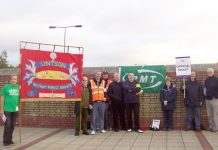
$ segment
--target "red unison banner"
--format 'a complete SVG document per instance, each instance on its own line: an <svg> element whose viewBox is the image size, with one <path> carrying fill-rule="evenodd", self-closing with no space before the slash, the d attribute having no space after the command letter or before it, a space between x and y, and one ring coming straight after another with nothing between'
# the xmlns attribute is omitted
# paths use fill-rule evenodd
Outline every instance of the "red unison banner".
<svg viewBox="0 0 218 150"><path fill-rule="evenodd" d="M46 51L25 49L20 49L21 57L21 100L25 101L50 100L80 100L81 96L82 80L82 76L83 54L74 54L55 52L50 52Z"/></svg>

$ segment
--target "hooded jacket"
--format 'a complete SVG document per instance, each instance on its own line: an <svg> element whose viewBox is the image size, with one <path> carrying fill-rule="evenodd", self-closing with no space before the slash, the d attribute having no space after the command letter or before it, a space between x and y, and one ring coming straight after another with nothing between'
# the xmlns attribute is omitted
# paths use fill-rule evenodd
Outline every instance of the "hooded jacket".
<svg viewBox="0 0 218 150"><path fill-rule="evenodd" d="M171 110L175 109L176 105L175 103L176 101L177 91L176 87L172 86L168 89L166 85L164 87L160 92L160 98L162 110ZM164 100L167 100L167 104L165 107L164 103Z"/></svg>

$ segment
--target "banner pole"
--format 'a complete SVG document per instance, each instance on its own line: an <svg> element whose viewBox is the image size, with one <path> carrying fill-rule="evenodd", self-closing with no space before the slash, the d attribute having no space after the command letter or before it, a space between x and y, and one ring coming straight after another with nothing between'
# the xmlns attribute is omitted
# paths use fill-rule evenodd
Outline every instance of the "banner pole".
<svg viewBox="0 0 218 150"><path fill-rule="evenodd" d="M81 126L82 124L82 116L83 118L82 113L82 104L80 100L80 133L82 128Z"/></svg>
<svg viewBox="0 0 218 150"><path fill-rule="evenodd" d="M184 99L186 94L185 93L186 84L185 86L185 77L183 77L183 81L184 89Z"/></svg>
<svg viewBox="0 0 218 150"><path fill-rule="evenodd" d="M20 136L19 139L21 145L22 142L22 123L21 125L22 121L21 114L22 114L21 111L21 103L20 101L20 105L19 108L20 106L19 111L19 126L20 130L19 131Z"/></svg>
<svg viewBox="0 0 218 150"><path fill-rule="evenodd" d="M21 104L21 99L19 99L19 140L21 145L22 141L22 111L21 113L22 109ZM20 68L21 66L21 63L22 59L21 61L22 57L22 55L20 52ZM20 81L23 81L21 79L21 67L20 69L19 74L20 72ZM21 86L19 92L20 94L21 96ZM20 44L20 50L21 48L21 42Z"/></svg>

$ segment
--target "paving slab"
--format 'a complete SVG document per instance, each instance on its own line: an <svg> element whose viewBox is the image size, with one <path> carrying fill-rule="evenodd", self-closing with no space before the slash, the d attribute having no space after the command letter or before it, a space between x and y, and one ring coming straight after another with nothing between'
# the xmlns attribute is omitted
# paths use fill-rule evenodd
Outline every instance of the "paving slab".
<svg viewBox="0 0 218 150"><path fill-rule="evenodd" d="M187 131L178 130L166 132L167 131L147 131L141 134L134 132L128 133L124 131L117 132L109 131L104 134L100 133L93 135L85 136L87 135L74 136L74 129L63 129L65 130L46 128L22 128L22 144L19 144L19 131L17 127L14 134L14 140L17 144L8 148L4 147L1 140L0 146L0 150L20 150L24 149L31 150L203 150L201 140L199 140L199 135L206 138L205 139L214 150L218 149L218 143L217 141L218 137L218 133L213 133L206 131L201 132L203 133L198 133L191 131L185 132ZM0 133L3 134L3 127L0 127ZM52 136L46 136L50 134Z"/></svg>

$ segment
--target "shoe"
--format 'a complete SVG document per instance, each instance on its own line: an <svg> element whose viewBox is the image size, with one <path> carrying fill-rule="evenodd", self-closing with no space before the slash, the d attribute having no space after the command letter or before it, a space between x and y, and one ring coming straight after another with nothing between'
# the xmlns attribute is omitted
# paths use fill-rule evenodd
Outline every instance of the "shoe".
<svg viewBox="0 0 218 150"><path fill-rule="evenodd" d="M141 133L145 132L139 129L135 132Z"/></svg>
<svg viewBox="0 0 218 150"><path fill-rule="evenodd" d="M90 134L86 131L85 131L81 134L88 135Z"/></svg>
<svg viewBox="0 0 218 150"><path fill-rule="evenodd" d="M9 148L11 144L9 143L3 143L4 147L8 148L8 146Z"/></svg>
<svg viewBox="0 0 218 150"><path fill-rule="evenodd" d="M115 129L114 132L119 132L119 129Z"/></svg>
<svg viewBox="0 0 218 150"><path fill-rule="evenodd" d="M91 135L95 135L97 133L95 131L91 131Z"/></svg>
<svg viewBox="0 0 218 150"><path fill-rule="evenodd" d="M212 131L212 129L211 128L207 128L204 130L208 131Z"/></svg>
<svg viewBox="0 0 218 150"><path fill-rule="evenodd" d="M14 145L16 144L12 141L11 140L10 145L14 146L12 145Z"/></svg>
<svg viewBox="0 0 218 150"><path fill-rule="evenodd" d="M214 133L218 132L218 130L211 129L213 130L210 131Z"/></svg>
<svg viewBox="0 0 218 150"><path fill-rule="evenodd" d="M106 133L106 131L105 130L101 130L101 133Z"/></svg>
<svg viewBox="0 0 218 150"><path fill-rule="evenodd" d="M123 127L121 130L126 131L127 129Z"/></svg>
<svg viewBox="0 0 218 150"><path fill-rule="evenodd" d="M191 128L185 128L185 131L187 131L191 130Z"/></svg>
<svg viewBox="0 0 218 150"><path fill-rule="evenodd" d="M201 132L201 129L197 129L194 131L198 132Z"/></svg>
<svg viewBox="0 0 218 150"><path fill-rule="evenodd" d="M167 132L168 131L174 130L171 128L167 128Z"/></svg>
<svg viewBox="0 0 218 150"><path fill-rule="evenodd" d="M127 132L131 132L133 130L131 129L127 129Z"/></svg>
<svg viewBox="0 0 218 150"><path fill-rule="evenodd" d="M167 128L164 128L161 130L166 131L167 131Z"/></svg>
<svg viewBox="0 0 218 150"><path fill-rule="evenodd" d="M76 131L75 136L79 136L79 132L77 132Z"/></svg>

